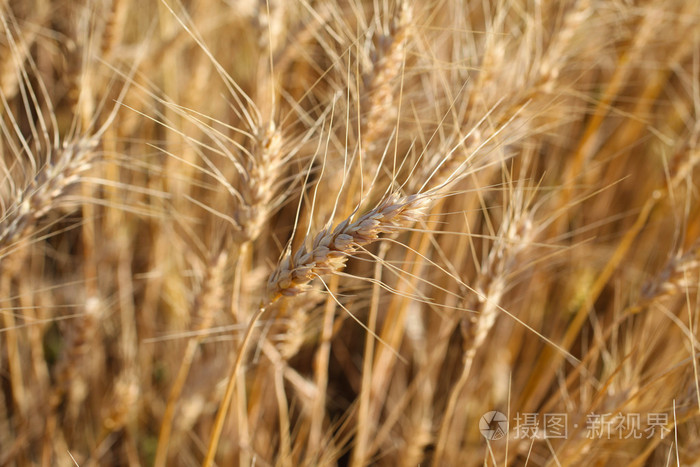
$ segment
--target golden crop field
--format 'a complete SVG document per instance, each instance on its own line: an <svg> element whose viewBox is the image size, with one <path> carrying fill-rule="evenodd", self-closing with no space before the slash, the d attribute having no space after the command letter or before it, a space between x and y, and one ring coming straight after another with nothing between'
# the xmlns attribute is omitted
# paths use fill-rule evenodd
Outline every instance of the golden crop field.
<svg viewBox="0 0 700 467"><path fill-rule="evenodd" d="M700 461L700 185L700 0L201 0L3 0L0 9L0 466L544 466L697 465Z"/></svg>

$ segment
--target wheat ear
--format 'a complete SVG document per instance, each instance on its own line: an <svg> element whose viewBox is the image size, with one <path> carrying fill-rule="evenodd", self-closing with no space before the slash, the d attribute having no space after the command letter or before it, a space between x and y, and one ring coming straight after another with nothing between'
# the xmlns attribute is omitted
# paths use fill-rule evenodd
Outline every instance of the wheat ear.
<svg viewBox="0 0 700 467"><path fill-rule="evenodd" d="M97 138L83 138L71 143L64 143L57 151L55 158L48 162L39 169L34 177L25 187L14 190L12 203L8 205L0 218L0 246L6 246L22 236L34 223L54 209L60 206L65 199L71 187L79 183L83 174L91 168L98 143Z"/></svg>
<svg viewBox="0 0 700 467"><path fill-rule="evenodd" d="M269 277L267 287L269 301L273 302L282 296L294 296L310 288L310 283L314 278L339 271L343 268L348 257L361 248L377 240L380 234L392 234L422 217L432 197L429 193L404 196L391 194L375 208L353 221L352 216L343 221L332 230L328 227L320 231L313 240L309 249L305 244L293 255L289 251Z"/></svg>

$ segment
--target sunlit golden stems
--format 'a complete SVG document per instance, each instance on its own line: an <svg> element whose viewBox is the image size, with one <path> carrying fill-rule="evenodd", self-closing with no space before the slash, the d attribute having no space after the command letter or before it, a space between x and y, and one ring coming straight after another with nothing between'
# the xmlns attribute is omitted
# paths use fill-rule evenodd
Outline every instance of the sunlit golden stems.
<svg viewBox="0 0 700 467"><path fill-rule="evenodd" d="M167 465L167 454L176 406L185 383L196 351L204 335L200 335L189 339L181 364L168 397L165 411L161 423L154 465L156 467ZM222 309L223 289L223 278L228 258L227 250L222 250L218 256L207 269L201 292L194 305L193 315L200 317L199 330L206 330L211 324L216 313Z"/></svg>
<svg viewBox="0 0 700 467"><path fill-rule="evenodd" d="M323 229L314 239L310 250L304 245L293 256L288 252L268 280L268 303L261 306L251 320L230 371L227 387L215 421L203 466L208 467L213 463L226 416L231 403L237 375L244 359L256 324L264 314L265 308L284 296L292 296L302 293L310 288L309 282L316 277L333 273L342 270L348 257L363 247L379 239L381 234L392 234L397 232L403 227L409 226L422 217L434 194L427 193L404 196L396 194L389 195L376 208L354 220L348 218L331 231L330 228Z"/></svg>

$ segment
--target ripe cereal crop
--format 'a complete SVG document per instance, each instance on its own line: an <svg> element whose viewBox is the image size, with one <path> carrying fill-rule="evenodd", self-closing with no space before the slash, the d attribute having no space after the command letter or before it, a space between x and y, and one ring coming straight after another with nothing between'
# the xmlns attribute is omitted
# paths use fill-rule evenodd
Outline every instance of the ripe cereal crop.
<svg viewBox="0 0 700 467"><path fill-rule="evenodd" d="M368 0L81 0L5 0L0 9L0 466L414 466L695 465L700 462L700 294L700 1Z"/></svg>

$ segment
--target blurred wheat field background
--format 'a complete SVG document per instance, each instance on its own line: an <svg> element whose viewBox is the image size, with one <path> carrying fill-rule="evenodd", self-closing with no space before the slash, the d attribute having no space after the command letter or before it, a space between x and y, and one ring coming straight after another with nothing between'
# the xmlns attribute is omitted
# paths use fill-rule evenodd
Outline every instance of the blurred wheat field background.
<svg viewBox="0 0 700 467"><path fill-rule="evenodd" d="M636 1L440 0L257 1L7 0L0 3L0 138L2 161L0 168L0 465L160 466L471 465L696 465L700 460L700 384L697 355L700 345L700 196L697 183L700 150L700 1Z"/></svg>

